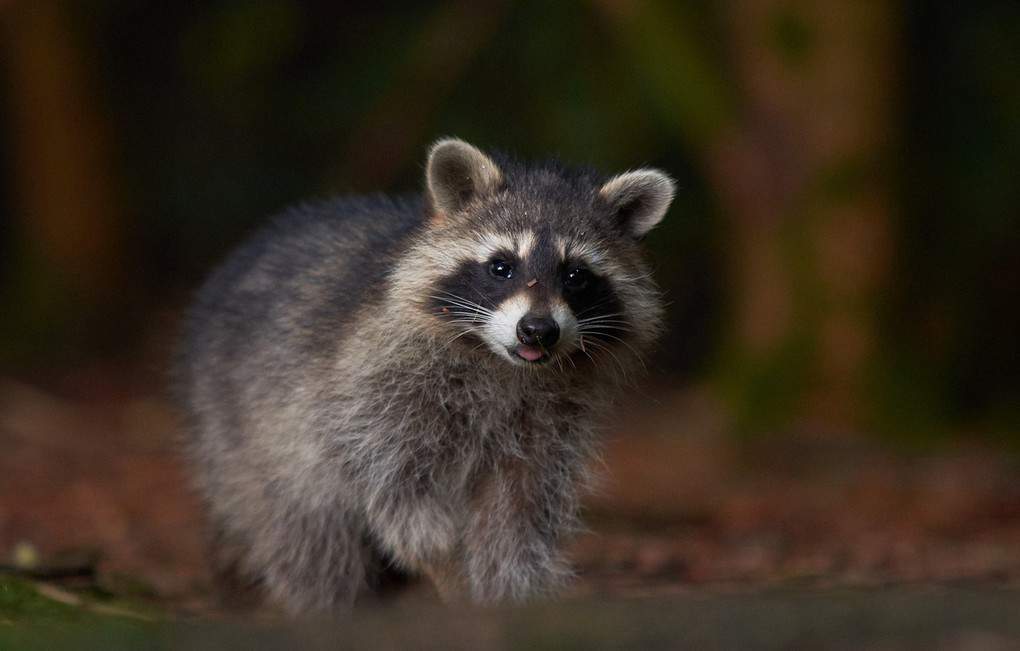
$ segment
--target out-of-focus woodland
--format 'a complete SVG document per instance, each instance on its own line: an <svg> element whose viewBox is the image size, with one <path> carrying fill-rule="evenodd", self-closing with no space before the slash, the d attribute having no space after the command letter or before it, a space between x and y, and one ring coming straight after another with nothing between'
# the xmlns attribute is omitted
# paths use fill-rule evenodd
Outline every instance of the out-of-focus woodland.
<svg viewBox="0 0 1020 651"><path fill-rule="evenodd" d="M0 458L0 554L43 560L87 549L101 560L78 569L139 576L162 592L188 596L205 582L197 511L172 450L178 425L161 392L178 315L190 292L227 249L273 212L299 200L338 193L418 190L428 142L454 134L481 146L619 170L649 163L673 173L681 189L666 221L648 240L657 275L670 300L669 329L645 387L626 404L607 453L608 487L589 504L596 534L578 542L582 594L809 577L825 582L1020 578L1020 480L1015 479L1020 410L1020 4L1013 2L726 0L701 3L607 0L411 3L274 0L190 2L0 0Z"/></svg>

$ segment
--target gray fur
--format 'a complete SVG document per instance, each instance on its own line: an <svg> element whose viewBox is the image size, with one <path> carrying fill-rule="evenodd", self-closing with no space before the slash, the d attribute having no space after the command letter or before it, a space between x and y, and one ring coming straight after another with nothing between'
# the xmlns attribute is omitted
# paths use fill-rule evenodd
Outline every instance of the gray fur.
<svg viewBox="0 0 1020 651"><path fill-rule="evenodd" d="M293 209L236 251L200 290L187 322L178 384L191 427L188 452L219 543L219 562L261 583L270 597L293 614L341 610L376 583L381 566L429 576L446 596L484 602L520 600L554 591L570 575L561 555L562 542L577 526L578 502L596 446L595 426L661 326L661 303L635 242L619 229L615 207L598 193L606 180L593 172L565 170L554 163L528 167L499 158L497 186L487 196L437 220L434 187L430 199L347 199ZM627 322L618 337L564 350L542 367L515 365L463 337L437 314L429 298L438 282L484 233L508 233L532 229L541 241L570 236L598 256ZM540 290L555 283L534 271Z"/></svg>
<svg viewBox="0 0 1020 651"><path fill-rule="evenodd" d="M673 199L675 188L674 182L666 175L656 170L643 169L620 174L611 179L600 189L600 195L608 202L616 207L626 230L632 237L639 239L645 236L665 215Z"/></svg>
<svg viewBox="0 0 1020 651"><path fill-rule="evenodd" d="M459 212L472 202L495 191L503 181L498 167L491 159L471 145L460 140L451 138L441 140L434 144L429 153L426 170L426 184L430 201L436 215L442 217Z"/></svg>

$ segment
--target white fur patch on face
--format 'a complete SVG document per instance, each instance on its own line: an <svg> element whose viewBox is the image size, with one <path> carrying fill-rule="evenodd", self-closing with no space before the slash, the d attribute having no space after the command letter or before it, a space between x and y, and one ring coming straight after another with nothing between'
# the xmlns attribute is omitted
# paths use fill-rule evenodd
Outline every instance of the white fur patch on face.
<svg viewBox="0 0 1020 651"><path fill-rule="evenodd" d="M474 252L474 258L481 262L489 261L497 252L504 251L516 251L515 240L510 235L495 233L488 233L477 239L477 247Z"/></svg>
<svg viewBox="0 0 1020 651"><path fill-rule="evenodd" d="M487 233L476 240L477 246L472 257L477 260L484 261L491 259L496 254L501 251L515 252L518 258L522 260L526 258L534 248L537 242L537 236L531 231L523 231L513 235L497 233Z"/></svg>
<svg viewBox="0 0 1020 651"><path fill-rule="evenodd" d="M496 353L508 359L513 359L507 350L517 345L517 323L531 310L531 300L525 293L519 293L509 298L499 305L492 316L485 325L483 331L483 337L487 345Z"/></svg>
<svg viewBox="0 0 1020 651"><path fill-rule="evenodd" d="M567 256L567 244L566 240L558 236L555 240L555 247L560 261L565 260Z"/></svg>
<svg viewBox="0 0 1020 651"><path fill-rule="evenodd" d="M517 239L517 254L520 260L526 259L533 249L536 243L537 239L533 231L526 231L521 233L520 233Z"/></svg>
<svg viewBox="0 0 1020 651"><path fill-rule="evenodd" d="M560 333L559 346L564 347L567 351L573 348L577 338L578 324L575 316L567 304L561 299L557 298L551 306L551 315L559 327Z"/></svg>
<svg viewBox="0 0 1020 651"><path fill-rule="evenodd" d="M605 272L606 256L597 248L591 244L584 242L573 241L564 244L564 248L563 259L568 257L581 260L594 271L601 272Z"/></svg>
<svg viewBox="0 0 1020 651"><path fill-rule="evenodd" d="M478 253L478 244L471 240L461 239L445 239L440 241L431 241L420 245L415 249L416 256L408 256L401 262L415 265L416 269L421 263L420 257L424 257L432 274L439 276L454 273L463 262L476 260ZM397 274L397 277L406 277L407 274Z"/></svg>

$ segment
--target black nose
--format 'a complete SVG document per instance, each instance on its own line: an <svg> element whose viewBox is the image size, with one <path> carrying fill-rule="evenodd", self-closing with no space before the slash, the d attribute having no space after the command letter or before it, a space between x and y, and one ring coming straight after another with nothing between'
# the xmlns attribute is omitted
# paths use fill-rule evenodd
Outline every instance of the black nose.
<svg viewBox="0 0 1020 651"><path fill-rule="evenodd" d="M527 345L539 345L546 348L553 346L559 338L560 330L556 321L547 317L536 317L526 316L520 320L517 326L517 335L520 342Z"/></svg>

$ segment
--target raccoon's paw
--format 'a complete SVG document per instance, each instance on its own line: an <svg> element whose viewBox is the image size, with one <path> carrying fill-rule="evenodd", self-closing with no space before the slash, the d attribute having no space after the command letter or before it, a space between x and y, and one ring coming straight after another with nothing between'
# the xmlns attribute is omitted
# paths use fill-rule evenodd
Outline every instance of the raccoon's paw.
<svg viewBox="0 0 1020 651"><path fill-rule="evenodd" d="M437 505L419 505L414 508L405 509L397 514L393 514L376 527L381 542L397 561L409 569L420 569L427 560L448 555L456 545L457 535L456 522L450 513Z"/></svg>
<svg viewBox="0 0 1020 651"><path fill-rule="evenodd" d="M572 570L557 551L543 546L523 545L514 549L504 549L504 553L494 553L493 549L472 555L468 562L468 576L472 597L480 603L492 603L504 601L520 602L531 598L555 594L573 575Z"/></svg>

